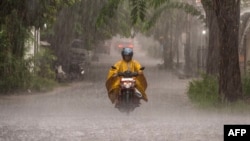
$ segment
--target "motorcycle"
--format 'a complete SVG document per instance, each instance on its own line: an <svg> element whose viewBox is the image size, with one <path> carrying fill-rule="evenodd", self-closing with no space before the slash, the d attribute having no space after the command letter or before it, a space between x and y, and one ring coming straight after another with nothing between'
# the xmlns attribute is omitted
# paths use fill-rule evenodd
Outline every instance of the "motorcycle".
<svg viewBox="0 0 250 141"><path fill-rule="evenodd" d="M66 82L67 78L67 76L63 69L62 70L62 65L56 65L55 68L56 79L59 83Z"/></svg>
<svg viewBox="0 0 250 141"><path fill-rule="evenodd" d="M83 80L86 74L85 74L87 70L88 72L89 67L89 64L85 63L80 63L78 64L71 64L70 67L69 76L70 80Z"/></svg>
<svg viewBox="0 0 250 141"><path fill-rule="evenodd" d="M128 113L134 110L135 108L140 106L140 100L142 96L142 95L136 88L136 83L135 85L136 80L135 80L138 75L138 72L132 72L128 70L124 72L118 72L118 77L120 77L120 91L118 97L118 104L117 102L115 106L120 112L124 112ZM139 70L144 70L145 68L143 67ZM112 67L113 69L117 69L113 66Z"/></svg>

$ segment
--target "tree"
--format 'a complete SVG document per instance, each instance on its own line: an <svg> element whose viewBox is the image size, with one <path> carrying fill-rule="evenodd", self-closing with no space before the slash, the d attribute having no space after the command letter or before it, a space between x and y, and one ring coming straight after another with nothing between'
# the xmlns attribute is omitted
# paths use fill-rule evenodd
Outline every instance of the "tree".
<svg viewBox="0 0 250 141"><path fill-rule="evenodd" d="M24 74L29 71L29 67L25 61L24 56L26 48L25 47L25 43L30 36L30 31L31 27L39 28L43 27L44 23L50 23L55 20L55 16L60 9L65 6L73 4L77 0L59 0L55 1L45 0L24 0L20 1L12 0L1 0L0 3L1 10L0 13L0 36L4 38L0 39L2 45L0 49L1 54L0 58L0 85L1 89L4 89L6 84L14 84L13 87L11 85L9 89L22 87L24 84L28 83L27 78Z"/></svg>
<svg viewBox="0 0 250 141"><path fill-rule="evenodd" d="M202 4L206 14L206 26L207 26L209 30L208 35L209 33L208 40L209 38L208 45L208 54L206 60L207 64L206 65L206 73L209 75L217 75L219 72L219 45L219 37L220 31L218 26L218 22L217 20L215 11L213 9L212 5L213 5L211 0L201 0Z"/></svg>
<svg viewBox="0 0 250 141"><path fill-rule="evenodd" d="M130 30L131 20L127 20L131 17L130 16L128 4L124 2L125 5L119 4L119 0L115 0L110 4L107 3L107 0L83 0L75 5L71 7L67 7L62 10L58 15L57 20L53 26L52 30L54 34L47 37L52 45L54 51L58 57L58 63L65 67L66 72L68 67L67 57L65 57L69 55L69 51L70 43L75 39L79 39L83 41L83 46L87 49L94 51L97 47L102 45L101 43L106 40L117 34L121 34L127 37L130 36ZM104 14L108 15L107 17L103 16ZM109 16L115 17L110 19ZM116 12L112 11L112 10L116 9Z"/></svg>
<svg viewBox="0 0 250 141"><path fill-rule="evenodd" d="M238 45L240 44L238 43L239 37L239 31L240 9L240 0L220 0L222 1L213 0L215 13L216 13L216 17L218 22L220 32L219 36L220 46L220 56L219 79L219 93L221 97L222 100L230 101L231 102L235 101L241 97L242 97L242 88L240 71L239 64Z"/></svg>
<svg viewBox="0 0 250 141"><path fill-rule="evenodd" d="M161 43L164 48L163 52L163 62L164 60L163 67L166 69L172 69L174 68L174 64L173 59L175 55L177 59L177 61L176 67L178 68L179 63L178 58L178 44L182 33L184 32L188 32L189 30L187 26L185 25L191 25L189 24L185 24L188 23L188 19L183 17L188 15L179 9L167 9L169 10L160 11L158 11L162 13L155 12L150 19L150 22L155 22L149 30L145 31L146 36L153 36L155 40L159 41L159 43ZM187 60L186 62L190 62L190 56L188 55L189 49L187 49L186 52L187 54L185 55ZM155 16L158 16L156 20L154 21ZM191 42L189 42L185 45L187 45ZM160 16L159 15L156 14L160 14Z"/></svg>
<svg viewBox="0 0 250 141"><path fill-rule="evenodd" d="M183 3L179 1L161 0L154 1L154 0L149 1L141 0L129 0L130 5L131 9L131 17L130 19L132 20L131 27L139 24L140 26L139 30L143 31L148 30L155 25L157 19L163 18L162 23L164 26L159 27L159 29L155 28L156 29L154 33L156 41L160 39L159 36L163 37L164 35L164 39L160 40L160 41L163 46L163 52L164 68L168 69L172 69L173 67L173 51L174 51L173 47L174 43L176 45L178 41L174 38L181 34L180 32L174 36L173 29L177 29L175 24L176 20L176 15L173 9L180 9L192 15L201 15L199 11L194 8L195 7L187 3ZM111 1L107 4L111 6L106 6L107 7L111 7L111 10L106 14L103 11L103 15L108 15L106 16L112 17L113 13L115 9L112 6L118 3L124 1ZM186 47L187 47L186 52L186 70L190 70L187 68L191 68L190 63L190 59L189 55L190 49L189 50L190 42L187 42ZM164 13L165 17L162 16ZM146 17L149 16L151 17Z"/></svg>
<svg viewBox="0 0 250 141"><path fill-rule="evenodd" d="M242 89L240 71L239 67L238 46L239 25L240 5L240 0L219 0L221 1L215 0L210 1L208 0L202 2L205 6L210 7L212 11L208 11L209 18L213 18L213 15L215 15L216 19L209 19L209 22L215 23L215 25L211 25L212 29L210 36L216 31L216 21L218 22L218 26L219 32L218 30L219 39L217 44L219 44L219 72L219 91L220 97L222 101L227 101L231 102L235 101L241 97L242 97ZM215 72L216 68L216 63L214 64L216 57L214 57L212 62L211 62L214 66L214 69L211 70L211 73ZM170 1L159 0L155 3L161 4L165 2L169 2ZM212 52L216 52L216 49L210 48ZM212 37L209 42L213 42Z"/></svg>
<svg viewBox="0 0 250 141"><path fill-rule="evenodd" d="M239 66L238 47L239 24L240 4L240 0L202 0L203 7L210 6L212 11L208 12L212 18L214 14L216 18L210 21L216 20L214 22L218 21L219 37L219 76L219 91L220 97L222 101L228 101L233 102L242 97L242 88L240 72ZM151 2L153 6L157 7L162 5L166 3L170 4L175 3L168 0L152 0ZM211 73L215 72L217 64L215 64L214 70L211 70ZM140 18L137 13L137 18L132 18L135 19ZM145 3L147 1L139 0L140 1ZM135 4L133 8L138 8ZM214 52L213 49L211 49L211 52ZM217 27L215 25L210 27ZM145 12L140 13L145 14ZM212 39L209 41L212 42ZM213 61L210 63L213 64ZM210 69L208 72L210 73ZM132 0L130 1L136 1ZM146 11L142 10L140 11ZM175 7L177 6L172 6ZM144 7L139 7L142 8ZM213 34L213 29L212 32ZM212 59L215 60L217 59Z"/></svg>
<svg viewBox="0 0 250 141"><path fill-rule="evenodd" d="M30 30L31 27L33 26L37 28L42 28L45 23L52 23L55 19L55 17L57 13L61 8L67 5L70 5L76 2L76 0L60 0L56 1L42 0L26 0L22 1L8 0L3 0L0 2L0 6L2 9L0 13L1 18L0 19L0 23L1 27L0 31L5 31L6 29L6 34L8 34L8 40L10 43L9 49L10 47L12 51L11 53L16 57L18 57L22 58L24 54L24 46L25 40L27 40Z"/></svg>
<svg viewBox="0 0 250 141"><path fill-rule="evenodd" d="M213 1L209 0L201 0L202 4L206 14L206 24L209 30L209 36L208 49L208 53L206 73L210 75L217 75L219 72L219 45L219 35L218 37L220 31L218 26L218 22L217 20L215 11L213 5ZM250 1L248 0L242 0L241 3L241 7L249 7ZM242 40L245 38L241 35L240 38ZM242 25L244 26L241 28L245 28L246 25ZM243 20L244 22L247 21L248 20ZM242 23L244 24L246 23Z"/></svg>

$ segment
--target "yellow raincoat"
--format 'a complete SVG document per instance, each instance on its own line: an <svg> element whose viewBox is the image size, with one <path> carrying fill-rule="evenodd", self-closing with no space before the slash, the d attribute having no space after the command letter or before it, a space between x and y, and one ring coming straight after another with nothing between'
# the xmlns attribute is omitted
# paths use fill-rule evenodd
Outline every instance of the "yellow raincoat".
<svg viewBox="0 0 250 141"><path fill-rule="evenodd" d="M140 91L142 95L142 99L146 101L148 101L147 95L146 95L145 91L147 87L147 82L145 77L141 70L140 71L141 65L135 60L131 60L130 62L126 62L123 60L116 62L115 65L116 69L112 69L112 68L109 70L108 75L106 81L106 88L108 92L108 95L112 103L114 103L115 100L120 91L119 82L120 84L120 77L113 77L113 75L118 73L119 72L123 72L127 70L129 70L133 72L139 72L139 74L136 78L136 88Z"/></svg>

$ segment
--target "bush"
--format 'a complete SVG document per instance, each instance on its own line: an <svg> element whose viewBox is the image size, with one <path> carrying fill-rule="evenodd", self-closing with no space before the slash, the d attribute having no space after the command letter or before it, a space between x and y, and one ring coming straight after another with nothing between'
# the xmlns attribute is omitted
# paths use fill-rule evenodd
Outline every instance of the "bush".
<svg viewBox="0 0 250 141"><path fill-rule="evenodd" d="M25 43L28 39L33 40L33 36L31 36L30 28L27 28L20 23L22 23L18 18L16 11L14 11L5 19L7 20L6 24L1 24L0 37L0 93L9 93L26 90L31 88L36 88L40 89L40 87L34 87L35 83L39 84L39 86L44 85L43 88L47 87L49 82L55 80L55 72L51 69L51 65L55 58L48 50L41 52L39 51L39 55L33 58L26 59L25 50L26 48ZM12 34L14 36L8 36ZM40 77L41 79L37 79Z"/></svg>
<svg viewBox="0 0 250 141"><path fill-rule="evenodd" d="M40 92L44 92L52 90L56 85L57 87L57 82L51 79L44 78L39 76L34 76L31 81L30 88L31 90Z"/></svg>
<svg viewBox="0 0 250 141"><path fill-rule="evenodd" d="M33 90L34 91L40 91L42 92L52 90L57 84L55 80L55 72L53 68L53 64L56 60L56 58L50 50L45 48L41 48L41 50L37 53L35 57L30 59L34 60L35 67L33 67L33 73L30 85L29 84L29 89Z"/></svg>
<svg viewBox="0 0 250 141"><path fill-rule="evenodd" d="M200 80L194 80L189 83L188 95L191 101L195 104L201 107L211 107L219 104L218 84L218 82L217 78L212 76L202 75L202 79Z"/></svg>
<svg viewBox="0 0 250 141"><path fill-rule="evenodd" d="M244 96L249 97L250 97L250 75L246 76L244 76L242 80L243 81L242 85L243 83L243 92Z"/></svg>
<svg viewBox="0 0 250 141"><path fill-rule="evenodd" d="M27 89L28 88L30 84L31 76L29 70L28 71L29 62L24 60L18 60L14 58L10 58L9 60L11 60L5 62L0 65L0 69L2 73L0 75L1 75L0 84L0 93L6 93L21 90Z"/></svg>
<svg viewBox="0 0 250 141"><path fill-rule="evenodd" d="M52 53L48 50L43 50L45 51L40 52L36 57L27 59L16 59L16 58L11 56L11 55L8 56L2 53L2 55L0 52L0 59L1 57L5 60L1 60L0 65L0 93L11 93L19 91L23 91L29 89L35 91L43 91L50 90L54 87L56 86L55 77L55 72L52 68L52 65L56 59Z"/></svg>
<svg viewBox="0 0 250 141"><path fill-rule="evenodd" d="M35 65L34 70L36 75L44 78L51 79L55 79L55 72L53 68L53 65L56 60L56 58L53 54L49 49L44 48L44 49L39 52L38 53L34 58L35 61L34 62Z"/></svg>
<svg viewBox="0 0 250 141"><path fill-rule="evenodd" d="M250 77L243 77L242 81L243 89L244 99L241 99L236 102L232 103L226 102L222 103L219 99L218 89L219 87L217 78L213 76L202 75L202 78L199 80L194 80L189 83L188 94L189 99L194 103L197 107L202 108L217 110L226 112L227 111L231 113L234 112L242 112L240 113L248 112L250 107L249 103L245 99L250 96Z"/></svg>

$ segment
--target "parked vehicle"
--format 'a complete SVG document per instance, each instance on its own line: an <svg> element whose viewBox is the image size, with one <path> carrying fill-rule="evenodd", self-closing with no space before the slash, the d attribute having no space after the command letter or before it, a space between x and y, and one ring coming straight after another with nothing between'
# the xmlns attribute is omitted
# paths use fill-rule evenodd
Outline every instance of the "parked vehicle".
<svg viewBox="0 0 250 141"><path fill-rule="evenodd" d="M102 41L96 46L95 51L97 53L110 54L111 46L111 40L105 40L107 41Z"/></svg>
<svg viewBox="0 0 250 141"><path fill-rule="evenodd" d="M63 65L57 65L59 66L55 66L56 80L61 83L64 82L68 81L67 80L67 76L65 72L63 71L62 66Z"/></svg>
<svg viewBox="0 0 250 141"><path fill-rule="evenodd" d="M84 75L85 77L86 73L88 73L91 62L91 56L90 51L89 51L85 48L82 40L75 39L71 44L70 48L69 57L69 73L68 75L71 80L80 80L84 79Z"/></svg>

